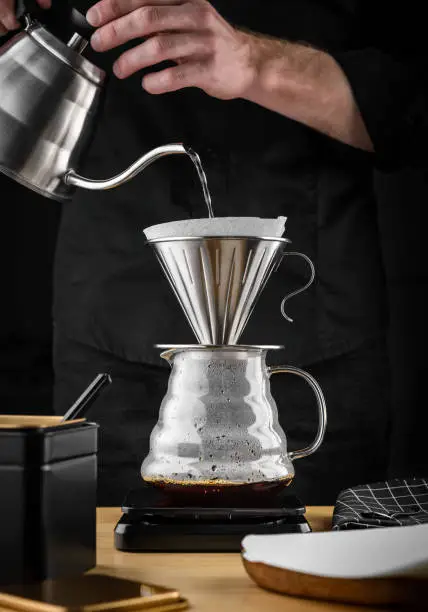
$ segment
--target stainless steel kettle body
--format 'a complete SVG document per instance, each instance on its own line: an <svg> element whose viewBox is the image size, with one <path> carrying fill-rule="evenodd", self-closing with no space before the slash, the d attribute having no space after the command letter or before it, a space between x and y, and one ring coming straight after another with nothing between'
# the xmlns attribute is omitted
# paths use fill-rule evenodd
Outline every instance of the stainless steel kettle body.
<svg viewBox="0 0 428 612"><path fill-rule="evenodd" d="M106 74L81 55L88 42L76 32L67 45L57 38L41 24L25 15L26 27L0 48L0 171L41 195L60 201L70 200L76 187L96 190L113 188L132 178L151 163L160 157L172 154L193 154L180 143L162 146L144 155L131 166L116 176L103 180L91 180L76 174L83 156L91 141L103 93Z"/></svg>

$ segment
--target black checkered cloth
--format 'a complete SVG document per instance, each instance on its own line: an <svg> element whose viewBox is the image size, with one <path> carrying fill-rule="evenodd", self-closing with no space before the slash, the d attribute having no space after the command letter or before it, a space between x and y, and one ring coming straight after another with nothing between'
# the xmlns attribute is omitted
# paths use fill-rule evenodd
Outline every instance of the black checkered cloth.
<svg viewBox="0 0 428 612"><path fill-rule="evenodd" d="M418 478L411 478L407 479L397 479L352 487L342 491L338 496L334 510L332 529L337 530L370 528L413 525L417 524L428 523L428 479Z"/></svg>

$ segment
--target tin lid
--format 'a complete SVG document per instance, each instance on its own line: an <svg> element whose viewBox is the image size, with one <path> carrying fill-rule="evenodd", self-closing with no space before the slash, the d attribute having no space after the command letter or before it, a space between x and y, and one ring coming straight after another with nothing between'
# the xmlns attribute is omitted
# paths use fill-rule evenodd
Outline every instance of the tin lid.
<svg viewBox="0 0 428 612"><path fill-rule="evenodd" d="M98 425L82 419L61 423L62 416L50 416L0 415L0 466L18 466L24 469L37 469L42 466L60 461L86 456L97 453L98 447Z"/></svg>
<svg viewBox="0 0 428 612"><path fill-rule="evenodd" d="M61 416L29 415L0 415L0 430L9 429L43 429L71 425L84 422L84 418L67 421L63 421Z"/></svg>

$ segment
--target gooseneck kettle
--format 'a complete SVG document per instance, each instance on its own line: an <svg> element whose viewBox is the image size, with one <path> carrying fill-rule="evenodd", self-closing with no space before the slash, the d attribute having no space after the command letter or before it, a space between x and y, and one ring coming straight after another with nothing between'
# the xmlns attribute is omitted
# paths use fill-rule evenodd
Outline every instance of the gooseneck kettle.
<svg viewBox="0 0 428 612"><path fill-rule="evenodd" d="M134 162L131 166L113 177L102 180L86 178L78 174L82 158L91 142L105 87L106 74L87 59L83 54L93 30L84 17L64 0L54 0L52 10L61 11L59 22L64 26L65 18L71 33L68 42L64 42L51 32L44 22L46 11L27 5L30 0L26 0L22 18L23 29L0 48L0 171L41 195L60 201L70 200L76 187L94 190L104 190L116 187L131 179L153 162L163 156L175 154L187 154L195 160L196 154L182 144L170 144L153 149Z"/></svg>

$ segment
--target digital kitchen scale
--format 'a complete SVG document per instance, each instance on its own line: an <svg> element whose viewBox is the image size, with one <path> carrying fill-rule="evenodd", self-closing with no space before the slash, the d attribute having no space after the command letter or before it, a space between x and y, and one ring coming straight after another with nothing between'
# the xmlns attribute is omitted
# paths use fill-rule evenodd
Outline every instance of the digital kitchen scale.
<svg viewBox="0 0 428 612"><path fill-rule="evenodd" d="M142 484L138 489L131 490L127 495L122 506L123 515L115 527L114 540L116 549L128 552L240 552L242 538L249 534L266 534L307 533L311 531L310 527L304 516L306 509L299 499L288 492L283 491L269 501L269 506L256 508L244 505L237 507L195 507L175 504L171 506L171 498L161 490L149 485Z"/></svg>

